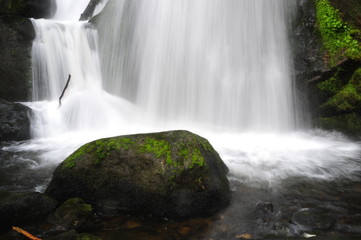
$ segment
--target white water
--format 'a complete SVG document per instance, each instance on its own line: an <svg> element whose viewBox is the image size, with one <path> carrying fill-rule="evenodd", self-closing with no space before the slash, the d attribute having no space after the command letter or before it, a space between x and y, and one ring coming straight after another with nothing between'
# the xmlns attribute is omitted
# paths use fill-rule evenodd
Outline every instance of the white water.
<svg viewBox="0 0 361 240"><path fill-rule="evenodd" d="M299 112L293 86L291 57L287 39L287 19L295 2L287 0L250 0L246 1L226 0L162 0L114 1L107 15L100 17L99 33L88 23L76 22L88 2L84 0L69 8L70 1L58 0L58 11L53 20L34 20L37 35L33 49L34 102L27 103L34 111L32 126L34 140L6 149L10 151L40 151L39 167L55 166L82 144L101 137L173 129L188 129L209 139L229 167L232 178L251 184L273 184L280 180L295 176L311 178L332 179L342 177L353 177L353 173L360 171L360 145L345 138L341 134L313 131L301 131L299 121L304 113ZM73 76L59 108L58 99L67 79L69 73Z"/></svg>
<svg viewBox="0 0 361 240"><path fill-rule="evenodd" d="M250 130L263 131L286 131L295 130L297 111L291 74L291 62L287 34L287 24L289 9L293 9L295 2L282 0L223 1L217 0L180 0L176 1L160 0L149 0L147 1L116 1L100 19L100 50L105 89L114 94L124 96L144 109L148 117L160 120L191 121L230 128L236 131Z"/></svg>

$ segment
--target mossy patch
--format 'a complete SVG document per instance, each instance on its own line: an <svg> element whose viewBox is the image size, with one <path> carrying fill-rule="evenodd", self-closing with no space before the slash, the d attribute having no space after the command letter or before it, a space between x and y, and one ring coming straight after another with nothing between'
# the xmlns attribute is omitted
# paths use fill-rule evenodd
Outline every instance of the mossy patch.
<svg viewBox="0 0 361 240"><path fill-rule="evenodd" d="M144 144L140 144L138 148L138 152L142 154L143 153L153 154L156 158L160 158L165 160L168 165L177 165L177 162L172 160L171 155L171 148L169 143L165 140L158 140L154 138L148 137L147 139L146 137Z"/></svg>
<svg viewBox="0 0 361 240"><path fill-rule="evenodd" d="M339 76L339 71L337 71L333 76L326 80L317 84L317 86L320 90L325 91L329 93L335 94L341 90L343 88L344 84L340 77Z"/></svg>
<svg viewBox="0 0 361 240"><path fill-rule="evenodd" d="M346 111L348 112L356 110L361 104L361 96L357 91L355 87L352 83L348 83L345 87L331 98L328 101L324 106L327 107L332 107L339 111Z"/></svg>
<svg viewBox="0 0 361 240"><path fill-rule="evenodd" d="M329 108L337 110L335 111L347 112L351 112L360 109L361 105L361 68L356 70L347 84L340 88L341 83L337 78L333 77L319 84L319 88L325 90L335 93L326 103L321 106L323 108Z"/></svg>
<svg viewBox="0 0 361 240"><path fill-rule="evenodd" d="M77 150L64 160L63 165L64 168L70 169L76 166L76 161L80 158L87 154L94 155L95 159L94 164L97 165L101 164L101 161L105 160L112 150L129 150L134 143L133 139L122 137L124 138L119 138L101 139L84 145Z"/></svg>
<svg viewBox="0 0 361 240"><path fill-rule="evenodd" d="M96 236L90 234L84 233L80 234L79 233L76 237L76 240L102 240L102 239Z"/></svg>
<svg viewBox="0 0 361 240"><path fill-rule="evenodd" d="M319 118L315 121L316 126L329 130L335 130L343 132L350 135L356 135L360 133L361 133L361 116L355 113L350 113L352 114L347 114L338 116Z"/></svg>
<svg viewBox="0 0 361 240"><path fill-rule="evenodd" d="M316 0L316 14L318 26L320 31L324 46L328 53L328 61L331 66L334 66L338 62L345 58L357 59L361 59L361 50L360 41L353 36L360 34L360 31L351 27L347 22L343 21L338 9L334 8L330 3L329 0Z"/></svg>

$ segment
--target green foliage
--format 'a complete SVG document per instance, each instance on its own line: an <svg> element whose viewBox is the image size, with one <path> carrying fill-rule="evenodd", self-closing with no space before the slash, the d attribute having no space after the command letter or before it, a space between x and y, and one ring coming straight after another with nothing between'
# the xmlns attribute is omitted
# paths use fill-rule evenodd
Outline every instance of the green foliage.
<svg viewBox="0 0 361 240"><path fill-rule="evenodd" d="M327 106L331 106L340 111L353 111L360 106L361 102L361 96L357 91L354 85L351 82L347 84L346 83L345 87L331 98L329 100L326 104Z"/></svg>
<svg viewBox="0 0 361 240"><path fill-rule="evenodd" d="M317 86L320 90L327 91L327 92L335 94L341 90L343 86L343 84L339 77L338 77L336 73L335 75L328 79L318 84L317 85Z"/></svg>
<svg viewBox="0 0 361 240"><path fill-rule="evenodd" d="M338 79L337 73L329 79L317 85L322 90L330 92L334 94L322 107L325 108L330 108L334 109L338 111L347 112L351 112L357 110L361 108L361 68L360 68L354 72L350 80L346 84L342 86L342 82Z"/></svg>
<svg viewBox="0 0 361 240"><path fill-rule="evenodd" d="M324 46L329 54L329 63L331 66L336 64L337 62L345 57L353 59L361 59L361 49L359 41L352 36L359 34L359 30L352 29L347 23L343 21L338 10L338 9L333 8L328 0L316 0L316 11L317 21L323 41Z"/></svg>
<svg viewBox="0 0 361 240"><path fill-rule="evenodd" d="M354 85L357 92L361 93L361 68L360 68L354 72L352 77L350 81L350 83L352 83Z"/></svg>

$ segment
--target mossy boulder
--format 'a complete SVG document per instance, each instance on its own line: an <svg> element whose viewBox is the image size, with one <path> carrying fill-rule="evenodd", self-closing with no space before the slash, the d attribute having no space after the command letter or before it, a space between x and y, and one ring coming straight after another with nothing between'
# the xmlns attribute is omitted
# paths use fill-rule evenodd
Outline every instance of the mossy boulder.
<svg viewBox="0 0 361 240"><path fill-rule="evenodd" d="M27 18L50 18L55 12L56 8L56 4L55 0L0 0L0 15L16 15L21 16Z"/></svg>
<svg viewBox="0 0 361 240"><path fill-rule="evenodd" d="M101 211L108 213L116 213L120 211L131 212L139 214L151 214L156 217L179 218L212 214L227 206L230 201L230 194L229 183L226 177L228 169L217 153L206 139L187 131L169 131L165 132L122 136L97 140L84 145L72 154L58 166L46 191L49 195L61 201L73 197L79 197L95 206Z"/></svg>
<svg viewBox="0 0 361 240"><path fill-rule="evenodd" d="M25 223L32 222L46 218L47 215L53 211L54 211L57 205L57 201L46 195L40 193L30 192L23 192L19 193L3 191L0 191L0 231L5 230L12 225L16 225Z"/></svg>

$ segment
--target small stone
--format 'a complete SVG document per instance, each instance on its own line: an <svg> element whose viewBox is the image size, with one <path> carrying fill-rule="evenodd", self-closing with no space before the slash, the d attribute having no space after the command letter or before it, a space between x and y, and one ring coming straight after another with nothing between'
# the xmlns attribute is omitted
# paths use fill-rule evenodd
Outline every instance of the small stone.
<svg viewBox="0 0 361 240"><path fill-rule="evenodd" d="M137 228L141 226L141 223L136 221L127 221L125 224L126 228L128 229L132 229Z"/></svg>
<svg viewBox="0 0 361 240"><path fill-rule="evenodd" d="M247 233L243 234L241 234L234 236L238 239L252 239L252 235Z"/></svg>
<svg viewBox="0 0 361 240"><path fill-rule="evenodd" d="M182 235L186 235L190 233L191 229L190 227L182 227L178 229L178 232Z"/></svg>
<svg viewBox="0 0 361 240"><path fill-rule="evenodd" d="M256 219L261 221L264 223L271 221L273 217L273 205L271 202L267 201L258 201L254 212Z"/></svg>

